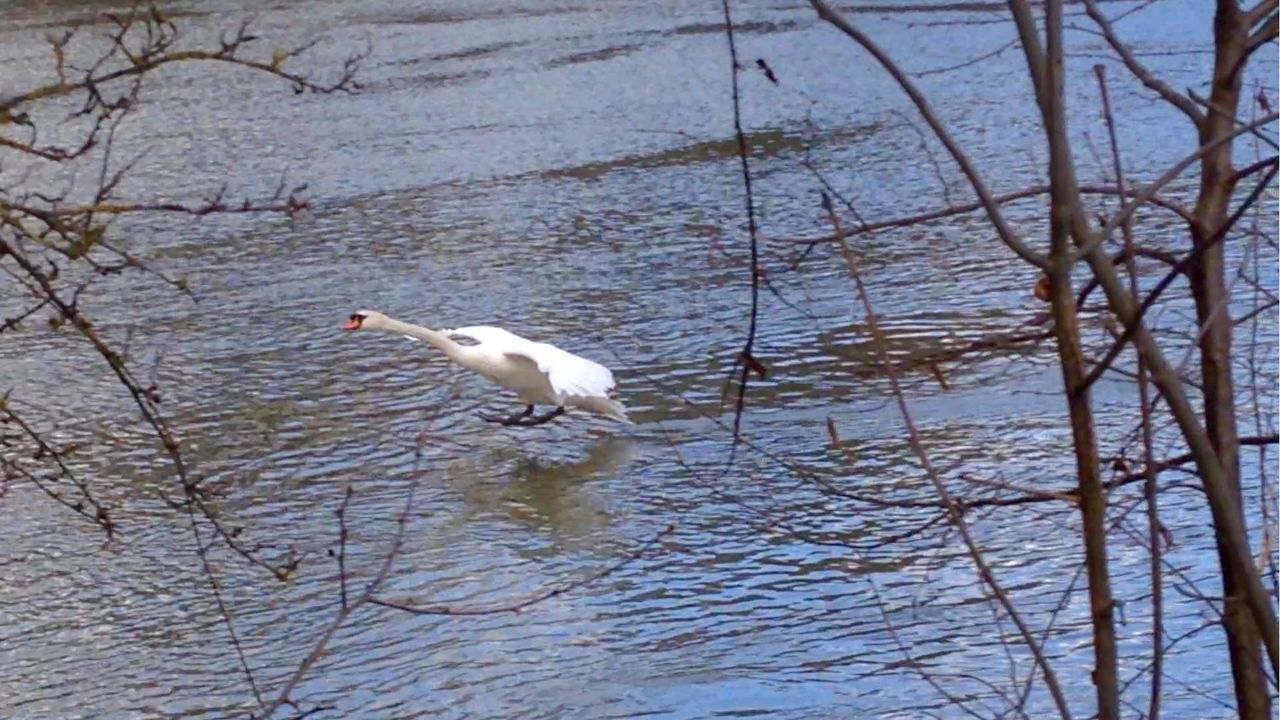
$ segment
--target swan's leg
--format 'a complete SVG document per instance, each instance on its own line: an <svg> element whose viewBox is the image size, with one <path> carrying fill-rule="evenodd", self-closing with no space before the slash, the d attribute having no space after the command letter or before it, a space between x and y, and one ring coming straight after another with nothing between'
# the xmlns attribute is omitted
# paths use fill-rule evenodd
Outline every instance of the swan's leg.
<svg viewBox="0 0 1280 720"><path fill-rule="evenodd" d="M546 413L531 417L534 409L534 405L528 405L525 411L508 417L495 416L482 414L480 417L485 420L506 426L514 426L531 427L547 423L564 414L566 410L562 405Z"/></svg>
<svg viewBox="0 0 1280 720"><path fill-rule="evenodd" d="M543 424L549 422L566 413L564 406L558 406L555 409L543 414L522 421L516 424L524 426L534 426Z"/></svg>
<svg viewBox="0 0 1280 720"><path fill-rule="evenodd" d="M529 404L523 412L504 417L496 415L480 414L481 419L490 422L505 425L516 425L525 424L521 421L533 414L534 409L534 405Z"/></svg>

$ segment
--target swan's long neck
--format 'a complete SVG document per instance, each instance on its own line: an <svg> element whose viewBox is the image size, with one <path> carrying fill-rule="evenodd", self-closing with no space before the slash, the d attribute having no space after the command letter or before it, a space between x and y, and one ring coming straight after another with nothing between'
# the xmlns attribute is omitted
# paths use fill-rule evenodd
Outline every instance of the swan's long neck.
<svg viewBox="0 0 1280 720"><path fill-rule="evenodd" d="M459 344L444 334L428 328L392 319L387 317L377 328L385 331L409 336L420 340L443 352L450 359L462 364L468 348Z"/></svg>

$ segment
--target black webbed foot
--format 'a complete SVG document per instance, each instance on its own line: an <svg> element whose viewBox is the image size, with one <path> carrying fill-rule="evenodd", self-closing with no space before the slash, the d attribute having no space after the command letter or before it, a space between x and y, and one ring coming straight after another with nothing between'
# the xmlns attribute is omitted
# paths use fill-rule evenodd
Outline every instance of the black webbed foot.
<svg viewBox="0 0 1280 720"><path fill-rule="evenodd" d="M565 408L561 406L541 415L533 416L534 405L528 405L524 412L505 417L496 415L480 414L481 419L490 422L507 426L531 427L547 423L565 413Z"/></svg>

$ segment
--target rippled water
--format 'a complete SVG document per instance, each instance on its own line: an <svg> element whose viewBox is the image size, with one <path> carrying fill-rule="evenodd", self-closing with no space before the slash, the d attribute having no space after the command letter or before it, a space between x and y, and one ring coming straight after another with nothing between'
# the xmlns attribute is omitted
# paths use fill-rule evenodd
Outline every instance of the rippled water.
<svg viewBox="0 0 1280 720"><path fill-rule="evenodd" d="M745 331L747 295L741 189L731 137L727 58L716 2L356 3L282 2L257 14L264 37L326 37L312 61L326 67L373 40L358 96L292 96L287 87L229 71L206 76L177 68L154 90L120 141L128 149L153 144L125 191L150 198L199 196L225 184L233 196L269 193L282 175L307 184L314 210L295 222L244 216L198 223L157 217L119 228L122 243L192 282L197 303L156 282L122 277L90 301L106 332L154 373L196 473L224 491L220 513L269 550L308 553L296 582L284 586L228 557L216 557L227 599L264 693L276 689L336 611L334 511L352 485L350 564L371 576L411 484L418 492L387 595L423 603L500 604L596 572L673 523L659 547L603 580L513 614L430 618L371 608L354 616L294 697L335 706L331 717L915 717L959 712L919 678L921 664L974 709L1003 707L984 683L1030 672L1026 653L1003 649L1013 627L992 614L954 536L939 528L909 542L876 548L877 540L928 521L928 511L870 512L830 491L928 497L872 358L865 322L837 258L821 246L789 273L806 237L824 232L809 156L872 218L907 214L946 203L896 89L802 4L764 3L738 8L742 57L767 57L781 85L748 71L742 79L773 293L763 294L758 352L771 374L753 385L744 428L753 444L731 469L721 390ZM20 348L0 344L0 386L26 407L59 407L58 434L96 440L82 463L117 510L122 539L110 545L38 495L10 491L0 561L0 711L6 717L214 717L250 709L251 696L205 583L184 520L155 499L174 479L134 422L127 398L71 336L32 328ZM859 250L895 353L946 348L1034 317L1033 276L1013 261L975 218L868 237ZM908 378L913 406L935 461L956 484L962 471L1045 488L1071 484L1058 375L1046 356L1007 356L948 370L948 391L926 376ZM476 419L478 409L508 410L511 400L399 337L340 334L336 324L362 306L426 325L500 324L613 366L636 425L625 429L577 416L531 431L496 429ZM1045 153L1021 83L1021 56L1011 49L972 71L920 78L937 105L1000 190L1035 182ZM1073 512L1022 508L976 514L974 531L1034 628L1047 624L1079 562ZM966 25L964 52L943 42L958 21L991 19L982 13L869 13L857 17L916 72L944 67L1012 38L1005 23ZM92 14L95 3L19 4L7 12L0 91L46 77L43 31ZM1211 695L1170 684L1170 709L1186 716L1229 715L1229 685L1216 633L1204 633L1171 653L1168 674ZM1153 124L1190 134L1136 88L1116 82L1122 136L1139 176L1179 152L1148 132ZM1060 614L1047 645L1080 715L1089 711L1087 600L1078 593ZM1160 43L1144 49L1190 49L1160 63L1179 88L1207 64L1195 3L1174 3ZM1212 578L1204 517L1189 493L1170 495L1168 521L1179 541L1169 560L1191 577ZM1117 594L1142 605L1147 556L1119 540L1113 546ZM253 4L188 4L191 37L214 37ZM1143 610L1132 610L1123 643L1136 658L1147 644ZM1081 35L1074 77L1087 79L1094 39ZM1170 636L1199 625L1198 610L1174 611ZM1094 108L1094 86L1082 79L1070 86L1072 101ZM1081 177L1102 177L1101 159L1083 152ZM1038 684L1027 708L1032 717L1050 706ZM1035 228L1035 202L1022 204L1024 227ZM948 168L955 198L968 195ZM1101 129L1076 127L1086 144ZM1102 387L1101 404L1124 397Z"/></svg>

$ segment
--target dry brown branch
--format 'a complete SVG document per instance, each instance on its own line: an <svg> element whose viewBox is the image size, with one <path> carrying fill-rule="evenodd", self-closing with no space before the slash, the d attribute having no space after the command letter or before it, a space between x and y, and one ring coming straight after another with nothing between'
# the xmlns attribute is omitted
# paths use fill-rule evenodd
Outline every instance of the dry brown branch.
<svg viewBox="0 0 1280 720"><path fill-rule="evenodd" d="M759 245L752 182L745 135L742 128L739 81L741 67L739 63L729 0L721 0L730 59L733 119L734 131L744 190L744 200L748 224L748 234L750 253L750 305L747 334L736 361L740 364L733 422L734 436L727 467L732 465L738 442L750 376L753 371L763 376L766 370L753 354L759 319L759 291L762 272L759 263ZM735 363L735 372L739 366Z"/></svg>
<svg viewBox="0 0 1280 720"><path fill-rule="evenodd" d="M839 485L840 477L823 470L792 461L754 441L749 434L743 432L739 441L742 446L790 474L814 485L828 495L876 509L912 509L945 510L949 507L947 503L935 497L884 498L871 494L850 490ZM976 497L952 496L953 504L963 512L981 508L1010 507L1050 502L1060 502L1062 498L1074 498L1074 488L1039 491L1033 495L1018 495L1006 497ZM687 410L731 434L733 426L716 415L705 411L698 403L690 400L669 384L639 369L632 370L664 395L678 402ZM1170 462L1171 467L1185 463L1188 458L1178 462Z"/></svg>
<svg viewBox="0 0 1280 720"><path fill-rule="evenodd" d="M95 498L86 481L67 464L67 457L74 448L65 446L60 448L55 447L38 431L12 410L7 393L0 397L0 425L14 425L37 450L31 456L32 460L39 461L47 459L53 462L57 469L57 474L44 478L22 466L20 456L12 457L0 456L0 463L7 477L10 473L26 479L52 499L98 525L106 534L109 542L118 530L106 507ZM69 498L62 492L51 486L63 477L71 482L79 494L79 500ZM0 436L0 447L7 445L4 436Z"/></svg>
<svg viewBox="0 0 1280 720"><path fill-rule="evenodd" d="M1099 230L1091 232L1091 241L1079 246L1074 254L1077 259L1082 258L1092 253L1118 229L1122 223L1128 221L1134 212L1142 205L1148 202L1159 190L1182 174L1187 168L1208 154L1218 150L1240 135L1247 133L1274 122L1280 118L1280 114L1270 113L1262 117L1234 129L1201 145L1192 153L1173 165L1155 181L1142 187L1134 198L1113 214Z"/></svg>
<svg viewBox="0 0 1280 720"><path fill-rule="evenodd" d="M1222 107L1211 100L1203 97L1192 89L1188 89L1187 94L1193 101L1205 108L1208 113L1219 115L1224 118L1229 118L1237 126L1241 126L1246 123L1237 117L1229 110ZM1266 144L1274 150L1280 149L1280 143L1256 127L1247 131L1250 135Z"/></svg>
<svg viewBox="0 0 1280 720"><path fill-rule="evenodd" d="M4 321L3 330L12 329L41 309L53 310L50 325L71 330L103 360L129 395L147 427L159 443L175 477L180 499L162 492L166 504L187 516L196 554L243 673L259 705L264 702L227 604L210 553L219 546L281 579L288 579L300 560L292 551L279 563L263 559L263 546L248 544L237 528L228 528L183 457L179 436L160 409L160 388L137 375L128 362L128 348L111 344L79 304L95 278L132 269L153 274L187 292L185 283L168 277L108 239L109 218L148 212L175 212L199 216L235 212L292 212L303 206L297 195L280 193L266 202L228 203L220 192L202 204L126 202L113 198L121 182L133 169L139 156L118 164L113 155L115 132L137 106L144 80L168 64L207 61L233 64L287 79L297 91L355 91L354 73L362 57L349 58L334 84L321 84L281 67L309 46L276 53L269 64L244 54L248 45L257 40L244 22L235 33L221 38L217 48L180 48L175 25L156 11L125 16L103 15L115 28L107 35L105 48L87 68L72 67L64 54L74 35L50 37L56 81L0 99L0 151L17 155L22 162L57 163L97 180L88 202L69 202L70 190L51 194L24 190L30 171L10 187L0 188L0 270L33 297L22 314ZM75 100L79 107L67 122L80 139L66 147L42 144L34 116L57 97ZM110 535L116 528L106 509L89 495L89 489L62 459L64 453L26 424L28 440L59 465L59 471L81 490L86 500L67 505L80 514L91 513ZM101 152L90 168L81 163L91 148ZM4 418L12 426L17 417Z"/></svg>
<svg viewBox="0 0 1280 720"><path fill-rule="evenodd" d="M1133 339L1181 433L1194 454L1219 541L1224 578L1230 576L1246 600L1249 618L1257 625L1275 673L1278 655L1275 611L1254 570L1247 532L1236 498L1235 469L1228 470L1227 461L1234 463L1234 454L1222 458L1213 433L1201 424L1180 377L1165 359L1161 347L1137 315L1135 301L1124 287L1109 260L1097 251L1105 236L1093 230L1083 211L1072 176L1068 189L1071 199L1071 231L1079 255L1083 255L1107 297L1111 311L1132 334ZM1224 178L1221 157L1229 152L1230 140L1244 131L1212 116L1206 119L1197 156L1203 156L1202 172ZM1047 89L1043 56L1035 39L1035 26L1026 4L1012 2L1037 95L1042 104ZM1219 67L1234 67L1234 55L1228 50L1225 57L1219 57ZM1234 4L1221 0L1218 12L1233 12ZM1235 25L1219 20L1214 27L1231 29ZM1124 209L1108 224L1108 228L1123 218ZM1203 197L1197 207L1197 217L1205 217L1200 207ZM1215 222L1210 230L1217 230L1223 223ZM1213 412L1220 412L1225 405L1219 404ZM1263 120L1275 121L1274 113ZM1198 305L1204 296L1197 294Z"/></svg>
<svg viewBox="0 0 1280 720"><path fill-rule="evenodd" d="M1256 5L1245 12L1244 19L1246 24L1251 27L1256 25L1271 14L1275 12L1280 6L1280 1L1276 0L1259 0Z"/></svg>
<svg viewBox="0 0 1280 720"><path fill-rule="evenodd" d="M973 484L1000 490L1006 490L1013 491L1024 497L1065 502L1072 505L1079 505L1079 499L1078 494L1063 491L1045 490L998 480L994 480L976 477L969 474L963 474L959 477L965 481Z"/></svg>
<svg viewBox="0 0 1280 720"><path fill-rule="evenodd" d="M1280 33L1280 16L1273 12L1248 39L1246 46L1246 53L1251 54L1264 45L1269 42L1275 41Z"/></svg>
<svg viewBox="0 0 1280 720"><path fill-rule="evenodd" d="M1016 38L1000 45L996 49L954 64L911 73L915 77L920 78L938 74L943 74L970 67L999 56L1005 52L1015 47L1017 43Z"/></svg>
<svg viewBox="0 0 1280 720"><path fill-rule="evenodd" d="M1268 161L1270 168L1267 174L1246 199L1224 223L1212 237L1197 245L1170 270L1152 289L1142 300L1136 309L1135 322L1141 322L1144 316L1176 278L1187 273L1202 253L1224 241L1241 216L1259 200L1280 167L1280 159L1273 158ZM1106 372L1111 369L1116 358L1133 336L1139 326L1135 324L1128 326L1104 356L1090 372L1085 381L1087 385L1092 385Z"/></svg>
<svg viewBox="0 0 1280 720"><path fill-rule="evenodd" d="M415 457L414 469L403 508L396 518L396 530L375 575L355 598L348 600L346 568L345 563L341 565L340 587L341 591L339 607L334 617L321 633L309 652L298 665L270 702L265 702L260 695L258 701L261 711L250 717L267 720L283 705L296 705L290 698L292 691L322 656L336 631L344 625L351 615L363 606L374 602L374 595L387 580L403 545L408 518L411 514L418 481L418 471L421 455L420 450ZM338 512L341 528L341 543L345 556L346 529L344 515L352 495L352 489L348 486Z"/></svg>
<svg viewBox="0 0 1280 720"><path fill-rule="evenodd" d="M1070 232L1076 199L1074 171L1067 137L1065 101L1063 95L1063 29L1061 0L1046 0L1044 7L1045 51L1041 51L1028 4L1022 0L1009 0L1029 69L1036 82L1035 90L1050 154L1049 169L1051 190L1049 292L1065 396L1069 414L1078 483L1093 638L1094 669L1092 674L1099 720L1116 720L1119 716L1118 657L1106 532L1107 496L1102 484L1098 444L1089 387L1084 381L1084 360L1071 277L1072 266Z"/></svg>
<svg viewBox="0 0 1280 720"><path fill-rule="evenodd" d="M141 76L169 64L205 61L226 63L267 73L288 81L298 93L309 91L318 93L353 92L360 88L354 77L367 52L351 56L346 61L338 78L330 83L321 84L304 75L287 71L282 66L285 61L296 57L312 46L308 45L275 53L269 61L243 57L240 53L259 37L250 33L247 24L243 24L233 37L221 39L219 49L173 49L176 37L160 30L160 26L153 18L135 18L119 21L120 29L112 38L112 49L85 76L73 82L59 82L46 85L0 99L0 117L13 116L20 107L45 99L66 96L81 91L89 91L91 98L87 107L95 108L101 105L100 87L114 81ZM149 34L148 42L138 47L130 47L133 31L140 27ZM119 66L108 69L101 67L118 52L126 61Z"/></svg>

